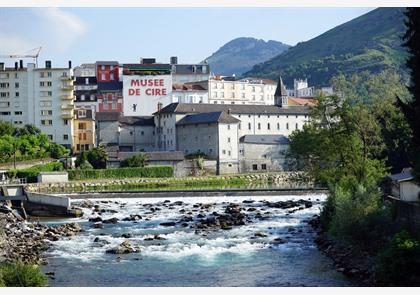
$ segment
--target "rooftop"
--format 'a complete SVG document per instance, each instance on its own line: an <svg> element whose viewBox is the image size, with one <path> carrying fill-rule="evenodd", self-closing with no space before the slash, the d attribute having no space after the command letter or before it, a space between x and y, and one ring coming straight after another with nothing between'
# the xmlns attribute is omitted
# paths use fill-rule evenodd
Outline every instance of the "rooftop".
<svg viewBox="0 0 420 295"><path fill-rule="evenodd" d="M229 112L229 111L233 114L276 114L299 115L308 115L310 108L307 106L291 106L288 108L282 108L278 106L272 105L256 105L222 104L203 104L181 103L171 103L163 108L158 112L154 113L157 114L176 113L180 114L197 113L224 112L223 111Z"/></svg>
<svg viewBox="0 0 420 295"><path fill-rule="evenodd" d="M196 124L215 123L234 124L239 122L241 121L237 119L223 111L221 112L215 112L203 113L188 115L183 118L179 121L178 121L176 125L187 125Z"/></svg>

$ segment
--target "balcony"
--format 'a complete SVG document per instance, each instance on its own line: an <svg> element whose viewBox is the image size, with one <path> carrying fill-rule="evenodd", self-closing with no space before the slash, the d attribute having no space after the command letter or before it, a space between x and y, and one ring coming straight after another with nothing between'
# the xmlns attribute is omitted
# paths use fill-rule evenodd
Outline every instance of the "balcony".
<svg viewBox="0 0 420 295"><path fill-rule="evenodd" d="M73 112L71 111L62 111L61 116L62 118L67 119L72 119L73 117Z"/></svg>
<svg viewBox="0 0 420 295"><path fill-rule="evenodd" d="M72 103L67 103L69 104L65 104L61 105L61 109L63 110L70 109L74 109L74 104Z"/></svg>
<svg viewBox="0 0 420 295"><path fill-rule="evenodd" d="M74 100L74 96L72 95L64 94L66 95L62 95L59 97L63 100Z"/></svg>
<svg viewBox="0 0 420 295"><path fill-rule="evenodd" d="M73 91L74 90L74 86L71 84L63 84L61 87L62 90L71 91Z"/></svg>
<svg viewBox="0 0 420 295"><path fill-rule="evenodd" d="M72 81L73 79L73 77L68 75L61 75L60 78L60 80L65 81Z"/></svg>

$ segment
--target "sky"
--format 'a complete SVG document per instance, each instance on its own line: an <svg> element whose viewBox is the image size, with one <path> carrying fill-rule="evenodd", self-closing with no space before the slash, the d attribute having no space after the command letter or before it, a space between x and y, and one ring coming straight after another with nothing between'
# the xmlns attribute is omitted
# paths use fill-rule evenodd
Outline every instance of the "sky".
<svg viewBox="0 0 420 295"><path fill-rule="evenodd" d="M98 8L0 8L0 55L26 53L31 49L42 46L39 61L52 60L53 66L66 66L68 60L72 60L74 66L83 63L90 63L99 60L114 60L122 63L139 62L140 57L156 57L158 62L169 62L170 56L178 56L178 63L194 63L202 61L232 39L239 37L253 37L258 39L279 41L293 46L299 42L306 41L336 26L368 12L375 8L321 8L187 8ZM13 64L14 60L8 59L0 59L8 64ZM25 59L25 63L32 60Z"/></svg>

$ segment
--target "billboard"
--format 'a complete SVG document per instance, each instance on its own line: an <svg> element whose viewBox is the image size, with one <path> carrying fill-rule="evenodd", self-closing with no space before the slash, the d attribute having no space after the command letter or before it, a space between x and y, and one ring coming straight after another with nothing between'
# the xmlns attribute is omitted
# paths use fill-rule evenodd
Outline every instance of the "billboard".
<svg viewBox="0 0 420 295"><path fill-rule="evenodd" d="M162 103L162 106L166 106L172 102L172 75L152 75L148 76L128 75L123 75L123 110L124 116L149 116L156 112L158 103Z"/></svg>

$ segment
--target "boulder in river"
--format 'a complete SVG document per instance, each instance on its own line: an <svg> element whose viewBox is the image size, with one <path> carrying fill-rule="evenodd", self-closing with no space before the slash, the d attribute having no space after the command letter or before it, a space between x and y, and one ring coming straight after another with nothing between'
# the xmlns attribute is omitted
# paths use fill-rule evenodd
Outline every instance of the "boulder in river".
<svg viewBox="0 0 420 295"><path fill-rule="evenodd" d="M176 223L174 222L163 222L159 224L162 226L175 226Z"/></svg>
<svg viewBox="0 0 420 295"><path fill-rule="evenodd" d="M117 255L124 254L135 253L140 252L140 249L137 248L132 246L129 241L123 241L119 246L106 250L106 253L109 254L119 254Z"/></svg>
<svg viewBox="0 0 420 295"><path fill-rule="evenodd" d="M118 223L118 221L119 219L115 217L108 219L102 221L102 222L107 224L111 223L114 224Z"/></svg>

